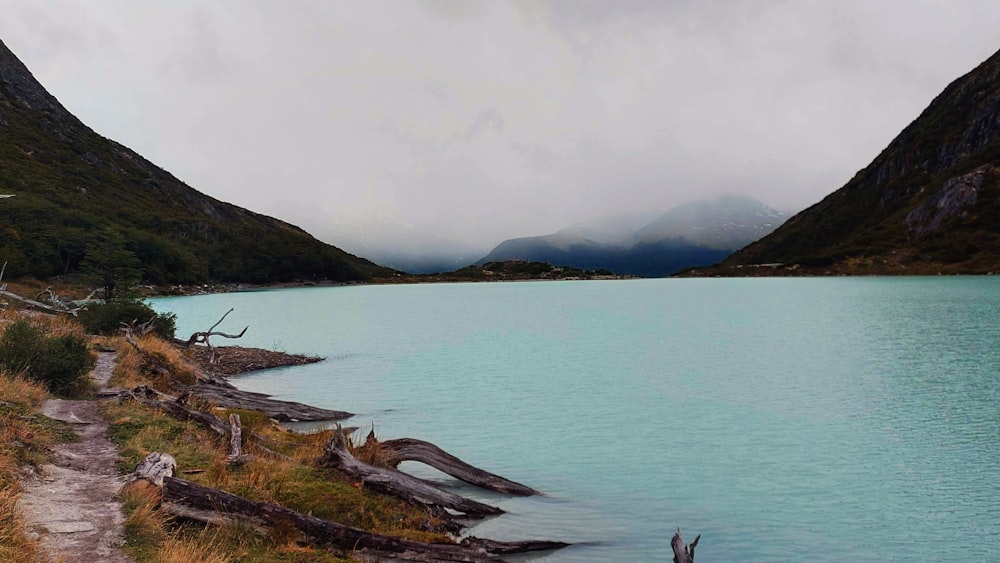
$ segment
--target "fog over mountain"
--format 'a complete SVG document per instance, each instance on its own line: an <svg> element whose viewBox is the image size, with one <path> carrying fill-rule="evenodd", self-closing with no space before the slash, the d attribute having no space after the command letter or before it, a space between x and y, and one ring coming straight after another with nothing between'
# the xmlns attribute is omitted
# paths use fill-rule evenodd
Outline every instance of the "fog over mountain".
<svg viewBox="0 0 1000 563"><path fill-rule="evenodd" d="M354 237L373 252L488 249L502 240L534 233L552 233L583 218L670 208L683 202L735 192L790 211L806 208L843 184L906 125L952 79L995 52L1000 9L995 1L864 0L685 2L646 0L557 2L533 1L264 2L180 0L168 3L0 0L0 36L71 113L212 197L300 224L324 240L351 250L353 242L330 237ZM312 220L282 215L286 207L307 209Z"/></svg>
<svg viewBox="0 0 1000 563"><path fill-rule="evenodd" d="M735 251L769 234L787 219L788 214L769 207L751 198L735 196L725 196L714 199L694 201L677 206L649 220L646 214L606 217L574 225L550 235L514 238L504 241L476 263L516 260L536 261L588 270L608 270L617 274L647 277L667 276L685 268L714 264Z"/></svg>

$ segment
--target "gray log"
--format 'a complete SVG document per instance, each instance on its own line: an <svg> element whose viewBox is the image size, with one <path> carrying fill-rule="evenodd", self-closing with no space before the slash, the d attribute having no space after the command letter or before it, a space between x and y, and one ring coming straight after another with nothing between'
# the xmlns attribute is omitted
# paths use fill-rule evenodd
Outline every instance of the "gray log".
<svg viewBox="0 0 1000 563"><path fill-rule="evenodd" d="M190 393L205 399L223 408L233 408L263 412L269 417L281 422L298 421L328 421L341 420L354 416L350 413L319 408L301 403L272 399L269 395L238 390L230 385L214 380L207 383L198 383L185 389Z"/></svg>
<svg viewBox="0 0 1000 563"><path fill-rule="evenodd" d="M432 443L412 438L404 438L378 442L369 442L367 446L379 448L379 453L388 466L397 467L402 461L419 461L467 483L490 490L502 493L521 496L541 495L541 493L529 487L475 467L448 453Z"/></svg>
<svg viewBox="0 0 1000 563"><path fill-rule="evenodd" d="M496 560L497 555L533 551L558 549L569 545L561 542L536 541L522 542L499 542L471 538L462 544L426 543L377 534L297 512L282 506L250 500L227 492L202 486L180 479L169 477L164 479L161 507L173 514L215 524L228 520L238 520L262 531L277 525L286 526L291 525L314 543L351 551L366 558L417 561L446 561L475 562Z"/></svg>
<svg viewBox="0 0 1000 563"><path fill-rule="evenodd" d="M354 457L347 448L347 440L338 424L338 431L326 446L324 455L318 461L322 465L336 468L350 476L360 479L365 485L415 503L458 511L470 517L482 517L504 513L501 509L462 497L440 489L429 483L397 470L372 466L364 463Z"/></svg>

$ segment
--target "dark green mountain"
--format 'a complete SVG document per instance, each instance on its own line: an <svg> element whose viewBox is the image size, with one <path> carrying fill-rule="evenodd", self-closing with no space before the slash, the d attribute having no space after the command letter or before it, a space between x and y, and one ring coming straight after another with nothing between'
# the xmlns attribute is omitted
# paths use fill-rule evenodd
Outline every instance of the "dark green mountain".
<svg viewBox="0 0 1000 563"><path fill-rule="evenodd" d="M26 67L0 41L0 194L14 196L0 199L0 263L7 261L6 277L32 276L43 279L72 274L101 256L136 257L145 283L238 282L266 283L300 280L365 280L389 270L320 242L296 226L214 199L195 190L131 150L96 133L71 114L37 82Z"/></svg>
<svg viewBox="0 0 1000 563"><path fill-rule="evenodd" d="M864 169L839 190L795 216L770 235L734 254L717 267L697 272L704 275L779 274L907 274L1000 272L1000 51L970 72L952 83Z"/></svg>
<svg viewBox="0 0 1000 563"><path fill-rule="evenodd" d="M734 251L774 230L788 216L750 198L728 196L715 199L692 202L675 207L636 229L610 228L606 225L577 225L549 235L511 239L503 242L477 263L498 262L516 259L537 261L570 266L587 270L607 269L618 274L651 277L666 276L685 268L716 263Z"/></svg>

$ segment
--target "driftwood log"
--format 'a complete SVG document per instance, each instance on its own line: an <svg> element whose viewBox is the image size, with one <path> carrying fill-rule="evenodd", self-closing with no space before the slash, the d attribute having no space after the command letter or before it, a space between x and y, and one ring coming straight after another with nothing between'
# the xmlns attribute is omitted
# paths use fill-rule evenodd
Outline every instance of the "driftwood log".
<svg viewBox="0 0 1000 563"><path fill-rule="evenodd" d="M434 444L421 440L409 438L396 439L379 442L372 431L366 440L365 448L376 448L379 459L389 467L396 468L402 461L417 461L428 465L462 481L485 489L511 495L524 496L540 495L539 492L529 487L475 467L448 453Z"/></svg>
<svg viewBox="0 0 1000 563"><path fill-rule="evenodd" d="M454 510L470 517L482 517L504 513L499 508L475 501L438 488L430 483L394 469L371 466L359 460L349 451L345 434L338 424L337 431L326 446L324 454L317 462L322 466L333 467L348 475L358 479L366 486L398 497L413 503L433 508Z"/></svg>
<svg viewBox="0 0 1000 563"><path fill-rule="evenodd" d="M691 544L685 546L679 527L671 541L671 547L674 555L673 559L674 563L693 563L694 559L694 551L700 539L700 533Z"/></svg>
<svg viewBox="0 0 1000 563"><path fill-rule="evenodd" d="M144 405L159 409L175 419L200 423L213 432L227 439L231 436L231 429L228 422L222 420L212 414L187 408L184 403L185 397L177 399L146 386L140 386L126 394L126 396Z"/></svg>
<svg viewBox="0 0 1000 563"><path fill-rule="evenodd" d="M324 409L300 403L273 399L269 395L239 390L226 382L216 379L210 379L186 388L188 392L224 408L234 408L259 411L280 422L301 421L330 421L346 419L354 415L346 412Z"/></svg>
<svg viewBox="0 0 1000 563"><path fill-rule="evenodd" d="M282 506L247 499L227 492L198 485L178 478L166 477L163 484L161 506L173 514L210 523L217 523L235 518L244 523L249 523L259 530L265 530L275 526L292 526L313 543L359 552L374 551L398 559L416 561L487 561L504 554L557 549L569 545L561 542L536 541L518 542L498 542L471 538L460 544L425 543L377 534L297 512Z"/></svg>
<svg viewBox="0 0 1000 563"><path fill-rule="evenodd" d="M293 527L312 543L349 551L367 558L418 561L448 561L471 562L496 560L499 555L563 548L567 543L546 541L502 542L469 537L458 544L426 543L377 534L314 517L274 504L250 500L224 491L203 486L170 476L174 466L162 461L163 454L153 452L137 468L128 482L144 479L148 481L157 480L161 489L161 509L174 515L212 524L220 524L237 520L263 532L276 526ZM148 467L157 467L163 470L150 472Z"/></svg>

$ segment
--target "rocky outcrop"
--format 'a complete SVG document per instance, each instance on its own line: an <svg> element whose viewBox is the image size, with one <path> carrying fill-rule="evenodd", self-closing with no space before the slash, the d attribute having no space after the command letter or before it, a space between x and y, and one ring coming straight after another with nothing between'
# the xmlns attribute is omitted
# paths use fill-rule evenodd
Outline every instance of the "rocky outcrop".
<svg viewBox="0 0 1000 563"><path fill-rule="evenodd" d="M979 192L983 185L985 173L993 168L990 164L976 169L971 173L949 179L940 190L916 209L907 214L905 221L910 231L918 234L936 230L946 221L955 217L967 217L970 211L976 204Z"/></svg>

